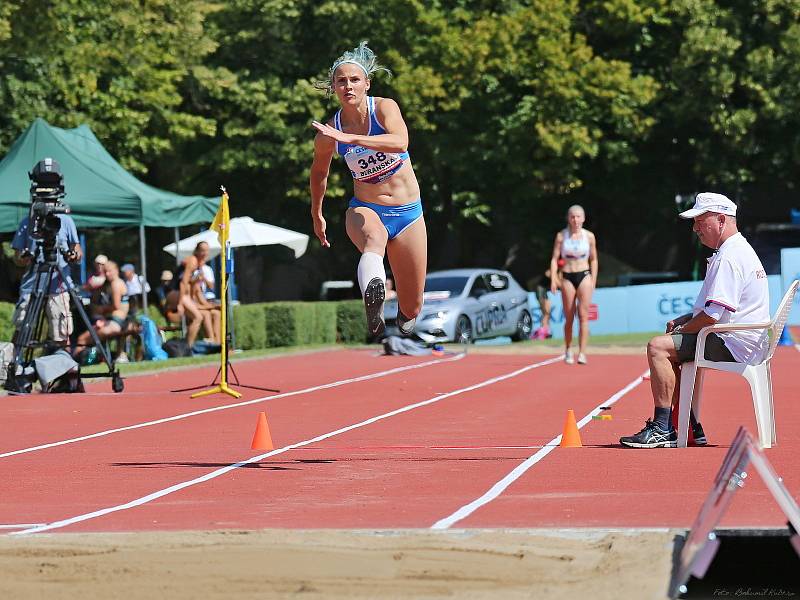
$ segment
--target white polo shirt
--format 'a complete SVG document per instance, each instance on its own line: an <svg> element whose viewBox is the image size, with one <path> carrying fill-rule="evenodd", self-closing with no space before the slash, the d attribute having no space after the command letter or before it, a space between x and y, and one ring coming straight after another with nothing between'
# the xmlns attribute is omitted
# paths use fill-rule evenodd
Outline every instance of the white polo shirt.
<svg viewBox="0 0 800 600"><path fill-rule="evenodd" d="M761 262L754 250L740 232L726 240L710 259L704 282L693 308L694 316L702 311L717 319L719 324L760 323L770 321L768 285L767 275ZM766 330L718 333L737 362L754 364L762 361L769 343Z"/></svg>

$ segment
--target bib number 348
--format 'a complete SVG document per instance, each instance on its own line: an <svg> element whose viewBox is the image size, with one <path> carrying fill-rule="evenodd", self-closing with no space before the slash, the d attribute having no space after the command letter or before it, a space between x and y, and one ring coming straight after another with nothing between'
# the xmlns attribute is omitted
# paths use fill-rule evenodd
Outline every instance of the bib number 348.
<svg viewBox="0 0 800 600"><path fill-rule="evenodd" d="M367 169L371 165L376 165L379 163L384 161L387 157L385 153L381 152L377 152L365 159L359 159L358 162L359 166L363 169Z"/></svg>

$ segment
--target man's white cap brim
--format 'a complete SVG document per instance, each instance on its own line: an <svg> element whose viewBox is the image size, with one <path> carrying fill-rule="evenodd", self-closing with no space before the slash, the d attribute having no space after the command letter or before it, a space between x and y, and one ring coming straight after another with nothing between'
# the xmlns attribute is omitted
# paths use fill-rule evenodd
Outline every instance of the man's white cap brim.
<svg viewBox="0 0 800 600"><path fill-rule="evenodd" d="M679 214L680 218L688 219L692 219L695 217L708 211L704 209L697 209L693 208L680 213Z"/></svg>
<svg viewBox="0 0 800 600"><path fill-rule="evenodd" d="M690 209L679 213L680 218L690 219L707 212L722 214L735 217L737 210L736 204L724 195L711 192L703 192L696 195L694 206Z"/></svg>

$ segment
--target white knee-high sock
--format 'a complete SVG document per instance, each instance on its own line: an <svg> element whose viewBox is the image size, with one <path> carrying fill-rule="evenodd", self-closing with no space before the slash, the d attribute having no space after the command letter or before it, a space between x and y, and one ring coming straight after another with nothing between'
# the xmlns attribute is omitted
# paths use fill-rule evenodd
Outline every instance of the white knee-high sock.
<svg viewBox="0 0 800 600"><path fill-rule="evenodd" d="M357 270L358 280L362 296L364 294L366 287L373 278L378 277L385 283L386 279L386 275L384 266L383 257L373 252L364 252L359 262Z"/></svg>

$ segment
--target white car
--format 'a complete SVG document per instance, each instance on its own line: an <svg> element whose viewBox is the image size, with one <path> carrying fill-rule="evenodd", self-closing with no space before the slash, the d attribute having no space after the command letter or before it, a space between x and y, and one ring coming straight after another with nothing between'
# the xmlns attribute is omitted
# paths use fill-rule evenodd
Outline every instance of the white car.
<svg viewBox="0 0 800 600"><path fill-rule="evenodd" d="M416 321L415 334L427 343L452 342L470 343L477 339L507 335L516 340L529 339L532 328L532 320L528 303L528 294L507 271L488 269L455 269L428 273L426 278L423 308ZM400 335L396 326L397 308L397 299L386 300L385 315L388 335Z"/></svg>

